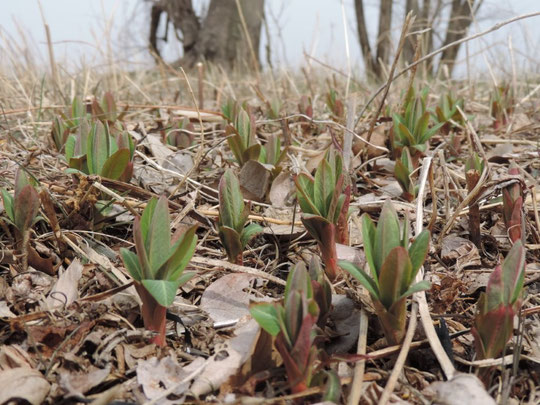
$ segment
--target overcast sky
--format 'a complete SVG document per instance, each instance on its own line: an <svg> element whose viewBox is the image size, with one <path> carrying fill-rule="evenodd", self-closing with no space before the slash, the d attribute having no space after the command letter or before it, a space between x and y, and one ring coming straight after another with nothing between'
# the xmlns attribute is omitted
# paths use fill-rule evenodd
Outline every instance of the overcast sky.
<svg viewBox="0 0 540 405"><path fill-rule="evenodd" d="M83 65L96 67L107 66L107 56L113 54L115 59L134 64L151 64L145 43L148 33L149 4L141 0L42 0L43 14L50 27L56 56L59 63L69 61L70 70ZM345 20L342 11L341 0L266 0L273 64L276 68L286 66L297 68L306 62L305 52L343 71L347 71L346 32L348 36L350 59L356 73L363 69L357 37L353 0L344 0ZM479 74L485 71L486 61L497 69L509 71L511 61L508 44L511 39L518 68L538 72L540 57L540 16L515 23L470 44L469 53L475 57L472 61L474 72ZM19 48L18 55L29 51L34 55L40 55L41 61L46 65L46 41L38 0L23 0L11 1L3 0L0 16L0 52L15 44ZM472 26L471 33L483 30L510 17L540 10L540 0L521 0L511 1L485 0L478 18L478 27ZM367 0L368 31L375 32L377 28L377 0ZM172 61L181 54L178 42L164 45L165 56ZM402 21L404 1L396 1L396 18ZM457 75L464 74L465 67L463 63L457 70ZM459 59L463 60L466 53L463 46ZM206 2L194 0L199 7ZM400 27L394 23L397 36ZM263 33L263 47L267 38Z"/></svg>

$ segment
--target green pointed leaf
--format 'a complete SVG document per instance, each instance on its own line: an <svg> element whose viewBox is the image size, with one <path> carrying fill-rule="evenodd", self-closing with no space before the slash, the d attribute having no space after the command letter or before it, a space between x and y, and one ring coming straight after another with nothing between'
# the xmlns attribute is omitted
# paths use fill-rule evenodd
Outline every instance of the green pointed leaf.
<svg viewBox="0 0 540 405"><path fill-rule="evenodd" d="M378 224L376 229L373 250L374 262L376 269L380 272L383 262L391 250L400 245L400 228L397 214L390 200L387 200L384 204L381 212Z"/></svg>
<svg viewBox="0 0 540 405"><path fill-rule="evenodd" d="M339 377L334 370L324 371L324 373L327 377L327 379L324 390L323 402L328 402L337 404L340 403L341 389L341 383Z"/></svg>
<svg viewBox="0 0 540 405"><path fill-rule="evenodd" d="M379 294L378 287L374 280L361 269L357 267L353 264L349 262L344 261L340 261L339 266L344 270L348 272L360 282L368 291L374 299L380 300Z"/></svg>
<svg viewBox="0 0 540 405"><path fill-rule="evenodd" d="M87 151L88 159L89 174L99 174L101 171L109 155L109 140L104 126L101 121L96 121L88 138L88 147Z"/></svg>
<svg viewBox="0 0 540 405"><path fill-rule="evenodd" d="M321 214L321 216L326 218L328 213L329 203L328 199L333 193L335 185L335 181L332 177L331 169L330 165L326 159L323 159L320 163L315 174L314 191L313 195L314 197L313 202Z"/></svg>
<svg viewBox="0 0 540 405"><path fill-rule="evenodd" d="M177 282L179 287L182 286L193 278L197 273L193 271L188 271L186 272L182 272L182 273L179 278L176 279Z"/></svg>
<svg viewBox="0 0 540 405"><path fill-rule="evenodd" d="M410 193L411 183L410 178L410 174L408 170L401 160L397 159L395 163L394 171L394 175L399 184L402 188L403 192Z"/></svg>
<svg viewBox="0 0 540 405"><path fill-rule="evenodd" d="M410 277L408 280L409 285L414 279L419 269L423 264L427 255L428 250L429 246L430 234L428 230L423 230L416 238L409 248L409 256L411 261L412 267L412 271Z"/></svg>
<svg viewBox="0 0 540 405"><path fill-rule="evenodd" d="M153 277L150 266L142 228L142 222L139 217L135 217L134 221L133 230L133 237L135 244L137 254L141 268L142 272L142 278L149 279Z"/></svg>
<svg viewBox="0 0 540 405"><path fill-rule="evenodd" d="M171 256L170 227L170 222L167 199L163 196L161 196L157 203L149 226L146 243L150 268L154 277L163 264L167 262Z"/></svg>
<svg viewBox="0 0 540 405"><path fill-rule="evenodd" d="M230 262L235 263L238 257L243 251L243 247L240 238L240 236L236 230L226 226L219 226L219 237L221 242L224 247Z"/></svg>
<svg viewBox="0 0 540 405"><path fill-rule="evenodd" d="M225 132L226 138L229 146L234 155L237 162L241 167L245 163L243 155L244 148L242 143L242 139L236 130L232 125L227 125Z"/></svg>
<svg viewBox="0 0 540 405"><path fill-rule="evenodd" d="M101 171L100 175L103 177L108 178L113 180L117 180L122 174L125 170L130 160L130 154L129 149L119 149L106 160Z"/></svg>
<svg viewBox="0 0 540 405"><path fill-rule="evenodd" d="M431 287L431 283L426 280L423 280L411 286L399 297L397 301L408 297L418 292L423 291L429 290Z"/></svg>
<svg viewBox="0 0 540 405"><path fill-rule="evenodd" d="M313 197L314 193L314 185L315 181L312 177L305 173L301 173L295 177L295 182L298 202L302 211L307 214L312 214L321 216L321 213L315 204Z"/></svg>
<svg viewBox="0 0 540 405"><path fill-rule="evenodd" d="M150 280L146 279L142 280L142 284L146 289L154 298L161 306L167 307L171 305L175 299L179 284L178 280L174 281L168 280Z"/></svg>
<svg viewBox="0 0 540 405"><path fill-rule="evenodd" d="M197 226L192 226L181 236L172 248L173 253L163 268L166 270L158 277L161 278L171 280L175 280L179 278L191 259L195 251L197 240L196 232Z"/></svg>
<svg viewBox="0 0 540 405"><path fill-rule="evenodd" d="M65 144L65 158L68 165L71 159L74 155L74 151L76 142L76 138L75 135L71 134L67 137Z"/></svg>
<svg viewBox="0 0 540 405"><path fill-rule="evenodd" d="M4 204L4 208L9 219L14 223L15 219L13 200L14 200L12 196L3 188L0 189L0 190L2 194L3 204Z"/></svg>
<svg viewBox="0 0 540 405"><path fill-rule="evenodd" d="M502 265L502 279L504 291L503 294L503 303L507 305L512 305L520 298L522 289L523 287L525 270L525 250L520 240L517 240L509 252Z"/></svg>
<svg viewBox="0 0 540 405"><path fill-rule="evenodd" d="M140 222L140 227L145 245L143 246L147 246L147 238L148 232L152 218L154 214L155 209L157 202L157 198L153 197L147 204L143 212Z"/></svg>
<svg viewBox="0 0 540 405"><path fill-rule="evenodd" d="M362 214L362 235L364 246L364 251L366 258L368 264L371 271L372 276L378 287L378 274L379 268L376 267L374 259L374 246L376 230L375 226L368 214Z"/></svg>
<svg viewBox="0 0 540 405"><path fill-rule="evenodd" d="M249 242L252 238L259 234L263 232L263 228L260 225L253 223L245 227L242 232L240 236L241 243L243 247L244 248Z"/></svg>
<svg viewBox="0 0 540 405"><path fill-rule="evenodd" d="M430 119L430 113L426 111L420 118L416 124L416 129L415 127L414 135L415 139L419 140L425 133L428 127Z"/></svg>
<svg viewBox="0 0 540 405"><path fill-rule="evenodd" d="M274 305L269 303L261 303L259 304L254 304L250 305L250 311L251 315L264 330L273 336L277 336L281 329L279 324L277 311Z"/></svg>
<svg viewBox="0 0 540 405"><path fill-rule="evenodd" d="M142 269L139 262L137 255L125 248L121 248L120 251L125 266L134 280L141 282L143 276Z"/></svg>
<svg viewBox="0 0 540 405"><path fill-rule="evenodd" d="M233 229L240 233L244 226L245 221L242 215L244 210L243 196L240 189L239 183L237 178L231 170L226 170L219 183L219 208L220 216L219 218L220 224Z"/></svg>
<svg viewBox="0 0 540 405"><path fill-rule="evenodd" d="M388 254L385 259L380 272L379 281L379 285L380 301L386 309L390 309L393 303L399 300L399 298L402 294L402 292L407 290L406 279L407 275L411 273L412 266L406 250L403 247L399 246L392 249Z"/></svg>

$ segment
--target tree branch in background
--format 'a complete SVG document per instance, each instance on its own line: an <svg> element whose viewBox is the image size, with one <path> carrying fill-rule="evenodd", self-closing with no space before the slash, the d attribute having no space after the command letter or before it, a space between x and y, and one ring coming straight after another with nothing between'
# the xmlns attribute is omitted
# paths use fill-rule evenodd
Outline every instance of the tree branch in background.
<svg viewBox="0 0 540 405"><path fill-rule="evenodd" d="M373 72L374 66L374 61L369 41L368 33L367 33L365 16L364 11L363 0L355 0L355 8L356 14L358 35L365 66L367 72Z"/></svg>
<svg viewBox="0 0 540 405"><path fill-rule="evenodd" d="M379 12L379 28L377 42L377 50L376 59L374 67L374 72L377 77L382 78L382 65L388 65L390 59L391 43L391 32L392 8L393 0L381 0Z"/></svg>

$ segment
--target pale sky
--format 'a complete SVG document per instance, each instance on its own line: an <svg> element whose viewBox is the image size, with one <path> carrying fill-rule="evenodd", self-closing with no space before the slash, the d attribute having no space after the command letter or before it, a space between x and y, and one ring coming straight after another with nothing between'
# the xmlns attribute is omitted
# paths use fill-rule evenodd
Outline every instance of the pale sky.
<svg viewBox="0 0 540 405"><path fill-rule="evenodd" d="M145 43L148 33L148 3L141 0L41 0L45 18L50 27L57 61L61 63L68 61L70 71L84 65L98 68L106 64L110 55L132 67L136 64L152 64ZM345 30L348 38L350 61L354 71L358 76L363 68L357 36L353 0L343 0L345 19L343 17L341 0L266 0L273 66L297 68L306 62L304 51L344 72L348 69ZM540 17L534 17L503 28L469 44L469 53L475 58L470 62L475 74L481 74L486 71L486 62L491 64L497 72L510 70L509 41L511 41L517 66L520 70L539 73L540 60ZM48 67L45 34L37 0L25 0L11 1L3 0L0 16L0 54L9 47L18 49L17 54L21 55L29 51L34 55L39 55L37 60ZM540 0L519 0L511 1L485 0L478 17L478 27L472 26L470 33L484 30L496 23L517 15L540 11ZM367 4L367 23L369 32L376 32L378 21L377 0L365 0ZM168 59L175 60L180 54L180 45L173 42L165 45L164 52ZM403 21L403 1L395 1L396 21ZM456 71L459 76L465 72L465 65L461 64ZM466 54L463 45L459 59L463 60ZM194 0L200 8L206 2ZM264 47L260 59L265 62ZM400 27L394 23L397 36ZM263 47L267 39L263 32Z"/></svg>

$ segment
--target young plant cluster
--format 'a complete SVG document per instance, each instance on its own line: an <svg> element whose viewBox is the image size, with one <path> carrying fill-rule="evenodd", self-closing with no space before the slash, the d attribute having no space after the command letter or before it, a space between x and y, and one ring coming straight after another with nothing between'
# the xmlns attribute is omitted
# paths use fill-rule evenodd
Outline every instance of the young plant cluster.
<svg viewBox="0 0 540 405"><path fill-rule="evenodd" d="M364 251L370 274L348 262L340 262L340 266L357 279L369 292L377 314L388 343L392 345L399 344L404 339L406 323L406 301L408 297L417 292L429 289L431 285L426 281L414 282L417 274L427 255L430 235L429 231L423 230L412 243L409 243L409 226L407 218L401 227L397 214L391 202L387 200L383 206L377 227L368 215L364 214L362 218L362 235L364 243Z"/></svg>
<svg viewBox="0 0 540 405"><path fill-rule="evenodd" d="M428 150L428 142L446 122L440 122L430 127L430 123L432 116L426 106L426 101L428 93L428 89L424 89L418 96L411 85L403 101L403 112L400 114L397 113L393 115L393 129L391 141L393 151L395 156L397 156L394 174L403 191L403 196L406 200L411 201L416 197L416 188L413 178L413 174L417 167L421 156Z"/></svg>
<svg viewBox="0 0 540 405"><path fill-rule="evenodd" d="M225 134L230 148L237 162L241 167L251 160L259 162L269 168L274 179L282 170L281 164L287 155L287 148L282 148L281 140L278 134L271 135L268 140L265 146L258 141L256 135L256 125L255 118L253 114L248 113L249 109L240 107L236 103L229 101L222 109L223 115L227 119L228 123L225 128Z"/></svg>
<svg viewBox="0 0 540 405"><path fill-rule="evenodd" d="M38 212L40 205L40 199L34 185L28 177L23 169L18 168L15 178L15 188L13 197L5 188L0 188L4 209L6 213L8 221L13 227L15 231L15 250L21 254L23 271L26 271L28 264L28 258L30 247L30 234L32 226L39 220Z"/></svg>
<svg viewBox="0 0 540 405"><path fill-rule="evenodd" d="M348 221L351 187L348 179L343 171L342 155L336 151L330 150L317 168L314 177L307 173L300 173L295 179L297 199L302 212L302 223L311 236L317 241L325 267L326 274L331 281L335 280L339 272L337 260L336 243L347 244L349 239L348 228Z"/></svg>
<svg viewBox="0 0 540 405"><path fill-rule="evenodd" d="M158 332L152 341L158 345L165 346L165 327L167 307L173 302L179 287L187 282L195 273L183 272L194 252L197 243L196 226L190 228L182 234L172 238L170 232L170 220L167 199L163 196L158 199L153 198L149 202L143 212L142 217L136 217L133 226L133 237L136 249L136 253L124 248L120 250L126 268L134 279L135 287L142 301L142 314L145 327L149 330Z"/></svg>
<svg viewBox="0 0 540 405"><path fill-rule="evenodd" d="M289 273L285 289L283 302L255 304L251 306L250 312L264 330L275 338L274 345L283 360L289 384L293 393L299 393L320 382L325 375L329 377L326 392L331 394L324 399L336 401L339 397L339 380L322 369L323 365L323 354L320 345L322 338L322 333L317 324L321 325L325 322L331 302L331 288L322 271L317 259L313 259L310 265L309 274L302 262L293 267Z"/></svg>
<svg viewBox="0 0 540 405"><path fill-rule="evenodd" d="M95 99L91 105L91 113L87 112L86 107L80 98L74 98L70 112L54 119L52 134L54 143L58 151L64 151L65 158L70 168L68 172L81 172L88 175L93 174L108 178L127 182L131 179L133 172L133 157L135 148L133 140L127 131L123 129L120 119L123 113L118 113L114 99L111 93L106 93L101 105Z"/></svg>
<svg viewBox="0 0 540 405"><path fill-rule="evenodd" d="M251 203L245 205L238 179L231 170L227 170L222 177L219 184L219 207L218 230L221 242L224 247L230 262L243 265L243 251L250 240L258 234L262 232L262 228L258 224L252 223L246 226L250 210Z"/></svg>

